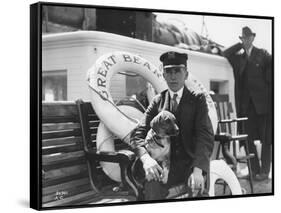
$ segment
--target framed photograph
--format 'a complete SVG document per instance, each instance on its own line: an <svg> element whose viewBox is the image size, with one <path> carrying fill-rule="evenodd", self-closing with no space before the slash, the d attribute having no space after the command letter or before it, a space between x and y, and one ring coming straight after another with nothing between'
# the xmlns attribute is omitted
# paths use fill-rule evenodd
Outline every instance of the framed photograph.
<svg viewBox="0 0 281 213"><path fill-rule="evenodd" d="M137 204L229 198L274 195L273 137L274 123L274 70L274 17L245 14L222 14L198 12L143 9L94 5L51 3L40 2L30 5L30 98L30 128L30 207L38 210Z"/></svg>

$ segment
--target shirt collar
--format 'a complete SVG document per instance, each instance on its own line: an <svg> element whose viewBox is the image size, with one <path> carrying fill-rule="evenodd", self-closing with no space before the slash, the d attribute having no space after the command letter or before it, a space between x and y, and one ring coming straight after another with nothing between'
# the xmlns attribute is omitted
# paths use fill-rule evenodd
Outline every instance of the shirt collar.
<svg viewBox="0 0 281 213"><path fill-rule="evenodd" d="M177 99L180 100L182 96L184 87L181 88L181 89L176 92L174 92L169 89L168 90L171 98L173 98L173 95L176 94L177 94Z"/></svg>

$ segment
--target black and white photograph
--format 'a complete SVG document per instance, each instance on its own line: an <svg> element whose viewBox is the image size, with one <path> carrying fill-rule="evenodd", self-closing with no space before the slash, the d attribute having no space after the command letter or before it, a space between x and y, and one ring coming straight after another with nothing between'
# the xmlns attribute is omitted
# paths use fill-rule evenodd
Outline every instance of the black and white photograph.
<svg viewBox="0 0 281 213"><path fill-rule="evenodd" d="M246 199L250 197L274 195L274 168L273 164L274 126L274 17L255 14L233 14L141 8L42 2L30 5L30 38L31 56L30 85L31 109L39 113L31 116L30 125L34 127L30 133L30 183L30 206L35 209L55 209L157 203L184 201L206 200L239 198Z"/></svg>

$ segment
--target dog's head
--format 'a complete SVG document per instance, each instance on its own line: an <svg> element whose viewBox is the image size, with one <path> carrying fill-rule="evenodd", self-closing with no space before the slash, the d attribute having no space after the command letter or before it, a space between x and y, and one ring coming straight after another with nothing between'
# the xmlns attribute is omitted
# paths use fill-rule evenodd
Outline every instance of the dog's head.
<svg viewBox="0 0 281 213"><path fill-rule="evenodd" d="M174 115L170 112L165 110L162 110L158 115L154 117L150 123L150 125L154 132L160 137L174 136L178 135L179 131L179 129L176 123L176 119Z"/></svg>

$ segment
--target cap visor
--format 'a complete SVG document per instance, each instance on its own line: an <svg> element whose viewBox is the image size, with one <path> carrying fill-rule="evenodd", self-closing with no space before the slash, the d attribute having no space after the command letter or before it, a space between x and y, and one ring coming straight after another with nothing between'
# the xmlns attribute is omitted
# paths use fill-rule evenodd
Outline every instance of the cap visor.
<svg viewBox="0 0 281 213"><path fill-rule="evenodd" d="M183 64L179 64L181 65L166 65L162 68L166 69L165 68L180 67L187 67Z"/></svg>

